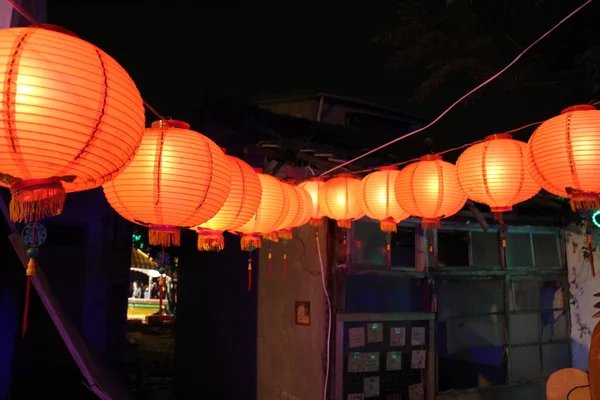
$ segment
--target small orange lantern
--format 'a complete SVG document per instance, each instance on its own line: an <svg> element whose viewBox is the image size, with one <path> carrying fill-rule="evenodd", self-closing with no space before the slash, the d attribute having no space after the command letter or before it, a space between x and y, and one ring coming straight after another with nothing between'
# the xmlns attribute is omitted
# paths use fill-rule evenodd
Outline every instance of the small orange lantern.
<svg viewBox="0 0 600 400"><path fill-rule="evenodd" d="M306 181L299 183L298 185L306 190L309 194L311 198L312 202L312 210L309 222L311 226L318 226L322 225L322 218L324 217L324 213L319 204L319 192L321 188L325 183L325 182L322 178L314 177Z"/></svg>
<svg viewBox="0 0 600 400"><path fill-rule="evenodd" d="M211 219L195 228L198 234L198 249L202 251L218 251L224 249L224 242L223 231L228 230L234 230L249 221L255 214L260 204L262 190L260 180L256 172L246 163L238 158L231 156L227 156L230 172L231 170L231 187L229 195L225 203L219 212Z"/></svg>
<svg viewBox="0 0 600 400"><path fill-rule="evenodd" d="M423 228L439 228L440 219L451 216L459 211L466 202L467 198L458 183L456 168L453 164L443 161L440 155L425 155L419 161L408 165L401 170L395 184L396 193L400 206L412 216L421 217Z"/></svg>
<svg viewBox="0 0 600 400"><path fill-rule="evenodd" d="M0 71L3 77L0 81L0 115L0 185L9 187L12 195L10 214L12 221L27 222L61 214L67 192L83 191L100 186L116 177L132 159L142 140L145 120L142 98L130 76L115 60L95 46L58 27L44 26L38 27L0 29Z"/></svg>
<svg viewBox="0 0 600 400"><path fill-rule="evenodd" d="M211 140L197 132L189 130L189 124L179 121L166 120L154 122L151 128L146 129L140 148L130 165L114 180L103 186L106 197L110 205L125 219L149 227L149 241L150 245L175 246L180 245L180 228L200 225L215 216L228 198L231 186L230 164L221 149Z"/></svg>
<svg viewBox="0 0 600 400"><path fill-rule="evenodd" d="M364 214L360 208L358 202L360 180L351 174L341 174L325 182L319 191L319 205L325 216L337 220L337 225L342 228L350 230L352 221L362 218Z"/></svg>
<svg viewBox="0 0 600 400"><path fill-rule="evenodd" d="M526 168L533 178L542 188L555 195L570 198L573 210L595 210L600 209L600 180L597 175L600 170L600 111L590 105L578 105L563 110L561 114L546 121L538 127L528 141L525 162Z"/></svg>
<svg viewBox="0 0 600 400"><path fill-rule="evenodd" d="M310 219L312 208L312 200L308 192L304 188L290 184L284 183L289 194L290 204L290 209L287 216L277 229L278 231L279 238L286 240L292 240L293 236L292 229L306 224Z"/></svg>
<svg viewBox="0 0 600 400"><path fill-rule="evenodd" d="M533 179L526 170L524 157L526 152L526 143L512 139L511 134L497 134L486 137L484 142L478 143L468 148L461 154L456 163L457 176L460 186L467 197L477 202L488 205L493 213L499 213L511 211L513 205L527 200L539 193L540 187Z"/></svg>
<svg viewBox="0 0 600 400"><path fill-rule="evenodd" d="M361 179L358 200L359 205L366 216L379 221L381 230L385 232L397 232L397 224L410 216L407 212L403 210L398 202L395 190L395 183L400 171L394 166L385 166Z"/></svg>
<svg viewBox="0 0 600 400"><path fill-rule="evenodd" d="M285 194L285 188L283 183L279 179L269 175L258 173L262 188L261 201L259 206L254 216L244 225L235 230L242 234L241 241L241 249L251 251L261 247L260 237L261 233L273 232L279 227L286 217L290 208L289 198Z"/></svg>

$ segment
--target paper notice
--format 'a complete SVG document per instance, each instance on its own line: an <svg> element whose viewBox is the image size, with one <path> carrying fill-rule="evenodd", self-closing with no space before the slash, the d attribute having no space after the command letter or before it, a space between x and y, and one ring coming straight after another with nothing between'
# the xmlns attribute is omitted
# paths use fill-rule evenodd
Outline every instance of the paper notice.
<svg viewBox="0 0 600 400"><path fill-rule="evenodd" d="M364 353L364 372L375 372L379 371L379 353L377 352L367 352L369 353Z"/></svg>
<svg viewBox="0 0 600 400"><path fill-rule="evenodd" d="M418 384L410 385L408 386L409 400L423 400L424 398L424 390L423 385L424 384L420 383Z"/></svg>
<svg viewBox="0 0 600 400"><path fill-rule="evenodd" d="M402 354L401 352L389 351L391 352L387 352L386 363L386 370L388 371L392 371L401 370L401 364Z"/></svg>
<svg viewBox="0 0 600 400"><path fill-rule="evenodd" d="M349 331L349 348L364 347L365 345L365 331L364 327L358 327L354 328L350 328Z"/></svg>
<svg viewBox="0 0 600 400"><path fill-rule="evenodd" d="M347 400L363 400L364 398L364 394L360 393L360 394L355 393L357 394L349 394L347 398Z"/></svg>
<svg viewBox="0 0 600 400"><path fill-rule="evenodd" d="M379 381L379 377L366 377L368 378L364 378L364 396L365 398L370 397L375 397L380 395Z"/></svg>
<svg viewBox="0 0 600 400"><path fill-rule="evenodd" d="M370 343L383 342L383 325L380 323L371 323L367 325L367 342Z"/></svg>
<svg viewBox="0 0 600 400"><path fill-rule="evenodd" d="M362 372L364 371L363 354L359 352L353 352L348 355L348 372L351 373Z"/></svg>
<svg viewBox="0 0 600 400"><path fill-rule="evenodd" d="M406 342L406 328L404 327L392 327L390 331L390 346L394 347L398 347L405 346Z"/></svg>
<svg viewBox="0 0 600 400"><path fill-rule="evenodd" d="M414 350L412 351L411 362L411 369L425 369L426 363L426 351L424 350Z"/></svg>
<svg viewBox="0 0 600 400"><path fill-rule="evenodd" d="M414 346L418 346L425 345L425 328L423 327L413 327L411 330L411 345Z"/></svg>

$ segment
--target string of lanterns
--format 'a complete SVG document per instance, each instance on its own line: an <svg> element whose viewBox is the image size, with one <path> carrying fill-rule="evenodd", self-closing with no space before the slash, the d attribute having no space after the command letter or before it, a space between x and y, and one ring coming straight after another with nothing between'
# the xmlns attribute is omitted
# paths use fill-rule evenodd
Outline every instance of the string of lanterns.
<svg viewBox="0 0 600 400"><path fill-rule="evenodd" d="M360 179L354 174L339 174L327 180L313 179L294 185L253 169L242 160L229 156L213 141L190 128L186 122L161 119L145 129L143 101L132 79L116 61L96 47L59 28L51 26L5 29L0 31L1 92L0 113L0 184L11 191L10 218L16 222L32 223L27 273L29 287L31 277L35 275L36 229L39 220L61 214L67 193L102 186L108 202L122 217L136 224L149 227L149 244L162 247L162 267L166 262L165 246L179 246L181 229L192 229L198 232L199 251L217 251L223 249L222 231L231 231L241 235L241 249L249 252L249 290L251 286L252 251L261 247L261 237L270 241L291 240L293 228L308 224L318 227L324 217L334 219L342 230L350 229L352 222L366 216L380 221L381 229L388 234L395 231L398 223L409 216L421 218L423 227L430 233L438 228L441 220L457 213L469 198L490 206L504 231L501 213L532 197L542 188L556 195L570 198L572 207L588 220L588 242L591 248L591 222L593 213L600 208L600 181L595 177L600 165L600 112L592 105L573 106L541 124L526 143L515 140L509 135L493 135L465 150L455 165L443 160L440 155L427 155L401 169L384 167Z"/></svg>

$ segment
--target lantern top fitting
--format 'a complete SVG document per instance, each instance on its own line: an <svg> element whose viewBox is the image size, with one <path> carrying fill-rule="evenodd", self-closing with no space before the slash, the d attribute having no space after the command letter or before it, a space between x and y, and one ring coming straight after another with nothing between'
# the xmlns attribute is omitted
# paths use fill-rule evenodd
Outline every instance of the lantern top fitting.
<svg viewBox="0 0 600 400"><path fill-rule="evenodd" d="M587 104L582 104L584 105L577 105L566 108L562 110L560 114L566 114L571 112L580 111L590 111L597 110L595 106Z"/></svg>
<svg viewBox="0 0 600 400"><path fill-rule="evenodd" d="M505 133L497 133L499 134L494 134L486 136L484 140L485 142L490 141L502 139L513 139L513 137L511 134Z"/></svg>
<svg viewBox="0 0 600 400"><path fill-rule="evenodd" d="M398 166L394 165L391 165L387 166L382 166L378 168L378 171L389 171L398 170Z"/></svg>
<svg viewBox="0 0 600 400"><path fill-rule="evenodd" d="M74 37L79 38L76 34L69 30L61 26L52 24L41 24L37 26L32 26L30 27L46 29L47 30L65 34Z"/></svg>
<svg viewBox="0 0 600 400"><path fill-rule="evenodd" d="M190 124L182 121L176 120L157 120L152 123L151 126L152 129L171 128L188 129L189 131L190 127Z"/></svg>
<svg viewBox="0 0 600 400"><path fill-rule="evenodd" d="M422 156L419 159L419 161L442 161L443 159L441 155L435 154L430 154Z"/></svg>

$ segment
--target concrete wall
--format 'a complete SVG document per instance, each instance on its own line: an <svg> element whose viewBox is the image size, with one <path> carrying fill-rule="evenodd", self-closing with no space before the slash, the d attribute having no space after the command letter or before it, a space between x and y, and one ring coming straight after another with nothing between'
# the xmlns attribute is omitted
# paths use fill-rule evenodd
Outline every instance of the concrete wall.
<svg viewBox="0 0 600 400"><path fill-rule="evenodd" d="M324 334L326 330L324 326L324 299L320 273L320 266L315 249L314 227L305 226L294 230L294 239L286 243L273 243L263 240L258 275L258 335L257 339L258 377L257 398L261 400L318 400L322 399L324 365L323 360ZM310 301L311 309L311 326L295 325L295 301ZM319 233L321 250L324 264L327 260L326 251L325 228L321 228ZM288 267L286 276L283 273L283 255L284 247L287 252ZM272 251L272 273L268 273L268 250L270 246Z"/></svg>
<svg viewBox="0 0 600 400"><path fill-rule="evenodd" d="M591 334L598 320L591 316L599 310L593 307L600 299L593 295L600 292L600 277L592 278L586 234L581 233L566 232L567 259L570 299L571 325L571 332L573 367L582 370L587 371ZM593 255L597 274L600 273L600 256L596 250ZM598 246L598 232L595 228L594 237L594 246Z"/></svg>

